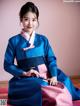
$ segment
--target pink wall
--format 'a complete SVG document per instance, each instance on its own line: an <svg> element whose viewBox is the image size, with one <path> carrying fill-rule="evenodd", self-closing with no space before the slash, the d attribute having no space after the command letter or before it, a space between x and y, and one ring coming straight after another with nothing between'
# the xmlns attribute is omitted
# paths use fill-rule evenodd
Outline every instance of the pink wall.
<svg viewBox="0 0 80 106"><path fill-rule="evenodd" d="M57 61L58 65L66 74L71 75L80 75L80 46L79 48L80 42L80 3L63 3L63 0L29 0L32 1L39 7L40 13L39 22L40 20L40 25L36 32L44 34L49 38L51 44L54 49L56 57L57 57ZM3 62L5 49L7 44L8 38L20 32L20 27L18 14L21 6L28 0L0 0L0 33L1 37L0 42L0 80L9 80L12 76L4 71L3 66Z"/></svg>

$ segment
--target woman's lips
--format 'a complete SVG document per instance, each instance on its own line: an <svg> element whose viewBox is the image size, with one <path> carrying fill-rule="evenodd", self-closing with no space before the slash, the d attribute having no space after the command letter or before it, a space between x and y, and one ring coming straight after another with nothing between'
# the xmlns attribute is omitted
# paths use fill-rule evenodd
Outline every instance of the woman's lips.
<svg viewBox="0 0 80 106"><path fill-rule="evenodd" d="M30 29L33 27L26 27Z"/></svg>

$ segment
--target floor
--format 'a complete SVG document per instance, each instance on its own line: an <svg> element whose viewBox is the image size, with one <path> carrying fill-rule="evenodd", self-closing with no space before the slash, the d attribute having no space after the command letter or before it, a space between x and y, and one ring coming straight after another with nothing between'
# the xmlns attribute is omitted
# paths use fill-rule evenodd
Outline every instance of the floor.
<svg viewBox="0 0 80 106"><path fill-rule="evenodd" d="M73 83L75 86L76 87L80 88L80 76L72 76L71 79Z"/></svg>

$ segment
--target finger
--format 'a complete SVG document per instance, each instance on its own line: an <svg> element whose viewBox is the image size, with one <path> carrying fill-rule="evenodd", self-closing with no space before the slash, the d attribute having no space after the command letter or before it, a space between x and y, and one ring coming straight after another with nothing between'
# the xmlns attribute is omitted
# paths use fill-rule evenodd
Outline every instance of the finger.
<svg viewBox="0 0 80 106"><path fill-rule="evenodd" d="M55 86L56 84L56 82L53 82L52 85Z"/></svg>
<svg viewBox="0 0 80 106"><path fill-rule="evenodd" d="M40 74L37 72L35 72L36 76L39 77L40 77Z"/></svg>
<svg viewBox="0 0 80 106"><path fill-rule="evenodd" d="M57 80L49 79L47 80L50 81L50 85L57 85Z"/></svg>
<svg viewBox="0 0 80 106"><path fill-rule="evenodd" d="M36 77L36 74L35 73L31 73L31 77L32 76Z"/></svg>
<svg viewBox="0 0 80 106"><path fill-rule="evenodd" d="M53 83L51 79L50 81L50 85L54 84Z"/></svg>
<svg viewBox="0 0 80 106"><path fill-rule="evenodd" d="M53 81L52 83L53 87L55 85L57 85L57 81Z"/></svg>
<svg viewBox="0 0 80 106"><path fill-rule="evenodd" d="M35 71L32 72L37 76L35 77L39 77L40 76L39 72Z"/></svg>

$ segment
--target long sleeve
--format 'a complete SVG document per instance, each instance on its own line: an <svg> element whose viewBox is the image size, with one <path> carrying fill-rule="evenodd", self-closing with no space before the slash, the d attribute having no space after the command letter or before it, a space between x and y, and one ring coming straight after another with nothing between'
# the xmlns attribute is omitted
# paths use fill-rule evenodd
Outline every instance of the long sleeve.
<svg viewBox="0 0 80 106"><path fill-rule="evenodd" d="M15 49L14 44L15 46L15 40L14 42L10 39L8 43L8 45L6 49L4 60L4 67L5 71L6 71L13 75L14 76L18 77L18 76L22 75L23 71L23 70L18 68L14 63L15 53Z"/></svg>
<svg viewBox="0 0 80 106"><path fill-rule="evenodd" d="M49 43L48 39L46 39L46 45L45 50L47 63L48 64L48 68L52 77L55 76L57 76L57 62L55 61L57 61L53 51Z"/></svg>

